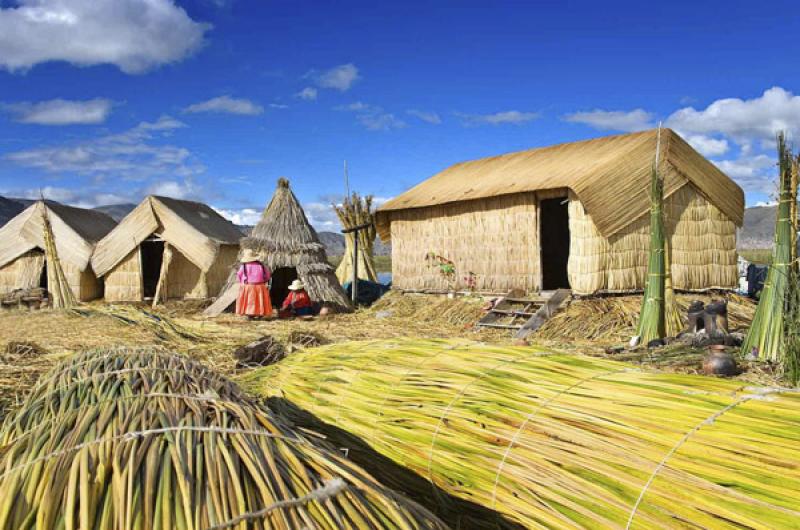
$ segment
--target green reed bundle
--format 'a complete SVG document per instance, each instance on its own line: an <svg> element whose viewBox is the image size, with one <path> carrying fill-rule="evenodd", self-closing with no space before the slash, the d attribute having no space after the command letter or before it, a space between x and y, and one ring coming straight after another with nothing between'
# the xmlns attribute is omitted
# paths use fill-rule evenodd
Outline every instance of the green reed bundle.
<svg viewBox="0 0 800 530"><path fill-rule="evenodd" d="M492 346L464 340L395 339L379 341L342 343L299 352L270 367L246 373L243 387L300 410L298 423L332 438L344 430L349 436L335 442L375 476L432 509L454 528L504 530L524 528L652 528L759 529L796 528L800 517L800 392L786 389L748 387L741 382L696 376L646 372L625 363L573 355L558 355L541 348ZM397 466L414 472L419 481L397 472ZM454 507L454 498L468 505ZM314 416L326 424L310 422Z"/></svg>
<svg viewBox="0 0 800 530"><path fill-rule="evenodd" d="M43 235L46 264L47 270L48 290L51 300L51 304L53 308L62 309L68 309L74 307L78 303L74 294L68 282L59 258L54 236L48 213L47 204L43 199L41 203L42 208L43 224Z"/></svg>
<svg viewBox="0 0 800 530"><path fill-rule="evenodd" d="M784 364L786 359L784 346L787 302L792 265L796 242L796 218L792 220L792 213L796 211L797 189L796 178L793 177L793 162L790 150L786 143L785 134L779 133L777 138L778 148L779 185L780 191L772 259L751 327L742 347L742 353L757 352L761 359Z"/></svg>
<svg viewBox="0 0 800 530"><path fill-rule="evenodd" d="M301 529L445 529L432 515L384 487L336 451L312 443L294 432L285 421L245 397L235 384L185 357L156 352L122 350L78 355L44 375L20 409L6 420L0 433L0 530L112 530Z"/></svg>
<svg viewBox="0 0 800 530"><path fill-rule="evenodd" d="M664 221L664 183L658 172L660 141L660 130L659 133L655 159L651 172L650 196L651 200L650 215L650 246L648 262L646 283L636 335L632 340L632 344L647 344L652 340L664 338L667 334L667 312L666 287L669 282L670 289L670 322L674 321L674 296L671 292L671 280L668 282L667 270L669 265L666 255L667 248Z"/></svg>
<svg viewBox="0 0 800 530"><path fill-rule="evenodd" d="M376 230L373 221L373 213L372 203L374 198L370 195L362 197L354 191L350 196L346 197L341 205L332 205L337 215L343 228L346 229L366 225L370 225L366 228L358 231L345 234L345 242L346 248L342 260L336 270L337 279L343 284L352 280L354 263L353 258L355 241L358 237L358 278L369 281L377 282L377 275L373 259L373 252Z"/></svg>

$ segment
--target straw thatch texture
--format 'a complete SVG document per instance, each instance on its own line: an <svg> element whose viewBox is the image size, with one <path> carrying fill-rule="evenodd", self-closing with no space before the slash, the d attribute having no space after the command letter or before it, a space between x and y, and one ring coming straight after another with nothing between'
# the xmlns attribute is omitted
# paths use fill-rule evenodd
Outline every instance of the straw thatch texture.
<svg viewBox="0 0 800 530"><path fill-rule="evenodd" d="M309 222L298 200L290 189L288 180L281 178L270 202L264 211L259 222L252 230L249 236L241 240L241 247L254 250L263 257L263 263L273 271L282 268L294 268L312 300L340 311L351 311L352 307L336 277L333 267L329 263L324 246L320 241L316 232ZM209 307L204 314L212 316L219 314L232 304L239 289L235 269L230 271L227 283L220 293L218 302Z"/></svg>
<svg viewBox="0 0 800 530"><path fill-rule="evenodd" d="M648 373L623 363L577 356L555 355L543 349L493 347L468 341L400 339L333 345L295 353L276 365L244 375L244 387L289 403L328 424L327 428L314 423L314 428L329 434L341 429L399 465L407 467L434 484L407 484L407 494L436 506L438 499L434 487L494 510L526 528L747 528L765 530L796 527L800 518L800 447L797 428L800 423L800 393L788 389L742 387L740 382L685 375ZM460 528L509 528L500 520L464 521Z"/></svg>
<svg viewBox="0 0 800 530"><path fill-rule="evenodd" d="M568 188L576 193L602 234L609 238L649 211L648 183L656 146L657 130L612 136L585 141L557 145L456 164L381 206L377 214L378 232L385 241L390 237L390 224L396 211L547 189ZM740 227L743 221L744 195L742 190L713 164L698 153L678 135L669 129L662 129L662 157L658 168L665 181L664 194L667 198L688 181L713 201L717 207Z"/></svg>
<svg viewBox="0 0 800 530"><path fill-rule="evenodd" d="M414 530L447 528L430 513L379 484L369 474L344 458L336 449L314 444L294 431L286 421L251 401L231 382L188 358L158 352L119 350L78 355L59 365L41 379L17 413L7 418L0 433L3 450L0 460L0 530L37 527L42 529L121 530L156 529L213 530L228 528L261 530L336 529Z"/></svg>
<svg viewBox="0 0 800 530"><path fill-rule="evenodd" d="M539 261L536 194L517 194L477 201L470 201L449 205L405 210L394 213L391 227L393 244L392 251L393 286L400 289L417 290L443 290L449 288L448 281L424 260L427 253L434 252L456 263L456 286L463 286L463 276L471 272L475 273L475 290L501 292L516 288L530 291L539 289Z"/></svg>
<svg viewBox="0 0 800 530"><path fill-rule="evenodd" d="M41 271L45 261L42 257L45 246L44 235L44 217L46 212L51 227L56 251L69 286L77 299L81 301L88 301L98 297L102 292L102 286L96 277L90 265L90 258L97 241L112 229L116 223L108 216L96 211L66 206L49 201L37 201L0 228L0 293L38 285Z"/></svg>
<svg viewBox="0 0 800 530"><path fill-rule="evenodd" d="M357 266L358 278L372 282L378 281L373 258L373 251L376 234L374 223L373 196L369 195L362 197L354 191L351 196L345 197L341 205L332 205L344 230L360 226L369 225L356 232L349 232L345 234L345 250L336 272L337 278L342 285L353 280L354 262ZM355 249L356 239L358 243L358 250L355 263L353 257Z"/></svg>
<svg viewBox="0 0 800 530"><path fill-rule="evenodd" d="M675 289L693 291L734 288L738 281L735 224L691 186L686 185L665 200L665 222L671 257L672 284ZM604 238L576 196L572 194L569 207L571 240L569 267L570 285L576 294L591 294L600 292L623 293L642 289L645 283L647 268L647 250L649 246L649 218L642 217L611 238Z"/></svg>
<svg viewBox="0 0 800 530"><path fill-rule="evenodd" d="M207 272L214 264L221 245L237 245L241 234L235 226L207 205L201 203L156 196L149 196L124 218L115 229L99 242L92 257L93 268L99 276L103 276L129 255L131 251L153 234L168 242L199 268Z"/></svg>
<svg viewBox="0 0 800 530"><path fill-rule="evenodd" d="M165 292L159 294L160 298L177 299L204 299L221 288L238 251L238 240L241 234L236 227L205 204L162 197L149 196L126 217L117 228L100 241L91 260L98 273L105 276L105 298L109 301L141 301L143 296L140 245L151 236L156 236L170 246L173 255L167 271Z"/></svg>

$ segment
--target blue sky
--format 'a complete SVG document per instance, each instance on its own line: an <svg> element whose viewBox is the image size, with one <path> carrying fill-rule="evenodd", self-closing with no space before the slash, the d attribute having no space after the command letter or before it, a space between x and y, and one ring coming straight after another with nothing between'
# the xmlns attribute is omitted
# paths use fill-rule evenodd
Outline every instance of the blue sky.
<svg viewBox="0 0 800 530"><path fill-rule="evenodd" d="M351 188L389 198L455 162L527 148L652 127L660 120L674 128L745 187L749 205L772 200L774 131L786 128L795 139L800 135L800 25L795 2L679 2L652 4L640 2L345 2L275 2L239 0L0 0L0 194L33 197L41 190L54 199L85 206L136 201L149 192L206 201L238 222L252 222L270 197L279 176L287 176L317 227L336 228L328 204L343 192L342 161L349 160Z"/></svg>

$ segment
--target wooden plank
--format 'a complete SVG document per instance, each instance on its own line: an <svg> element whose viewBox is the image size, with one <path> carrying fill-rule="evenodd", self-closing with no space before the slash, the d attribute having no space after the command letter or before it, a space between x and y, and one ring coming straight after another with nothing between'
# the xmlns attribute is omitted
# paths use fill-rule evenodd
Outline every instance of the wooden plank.
<svg viewBox="0 0 800 530"><path fill-rule="evenodd" d="M535 312L516 310L493 309L492 312L498 313L506 315L523 316L528 316L526 317L534 316Z"/></svg>
<svg viewBox="0 0 800 530"><path fill-rule="evenodd" d="M235 302L239 292L239 284L235 283L228 288L217 300L204 311L203 315L212 317L217 316L223 312Z"/></svg>
<svg viewBox="0 0 800 530"><path fill-rule="evenodd" d="M477 326L483 326L481 325L497 322L502 316L501 314L497 313L491 310L478 321ZM523 293L519 290L514 289L508 292L505 296L500 298L495 305L494 309L504 309L508 305L505 299L510 296L521 296Z"/></svg>
<svg viewBox="0 0 800 530"><path fill-rule="evenodd" d="M563 303L571 297L571 290L567 289L557 289L544 305L521 327L516 335L516 338L523 338L539 329L552 315L556 313Z"/></svg>
<svg viewBox="0 0 800 530"><path fill-rule="evenodd" d="M500 324L496 323L484 323L479 325L482 327L486 327L506 329L511 329L518 330L522 327L520 325Z"/></svg>

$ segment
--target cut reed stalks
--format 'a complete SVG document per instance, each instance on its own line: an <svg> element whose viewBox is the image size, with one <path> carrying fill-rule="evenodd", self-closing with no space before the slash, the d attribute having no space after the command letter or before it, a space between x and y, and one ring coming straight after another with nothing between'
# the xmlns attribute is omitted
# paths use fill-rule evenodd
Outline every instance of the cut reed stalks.
<svg viewBox="0 0 800 530"><path fill-rule="evenodd" d="M273 529L442 529L447 528L428 512L384 487L339 454L296 434L284 420L251 402L232 382L185 357L149 351L112 350L75 356L43 377L19 410L7 419L0 433L0 529L128 530Z"/></svg>
<svg viewBox="0 0 800 530"><path fill-rule="evenodd" d="M468 341L399 339L326 346L294 354L280 363L242 376L244 388L288 403L329 424L325 433L343 429L384 457L431 482L408 483L401 490L438 512L449 523L445 493L496 510L489 520L460 520L461 528L622 528L630 523L630 528L796 528L800 517L800 394L787 389L742 387L740 383L705 377L642 372L624 363L579 356L555 355L545 349L492 347ZM392 472L370 456L374 476Z"/></svg>
<svg viewBox="0 0 800 530"><path fill-rule="evenodd" d="M376 230L374 224L374 211L372 206L373 198L370 194L363 197L354 191L351 196L345 197L341 205L334 204L333 207L344 229L349 229L360 226L369 225L365 229L345 234L345 251L341 261L336 270L337 279L343 284L352 280L354 263L354 249L356 237L358 239L358 251L357 255L358 265L358 278L377 283L377 275L374 263L373 254L374 243L376 236Z"/></svg>

